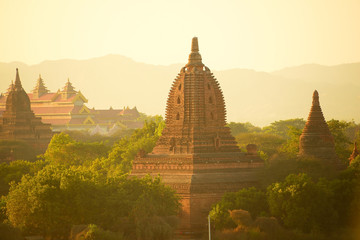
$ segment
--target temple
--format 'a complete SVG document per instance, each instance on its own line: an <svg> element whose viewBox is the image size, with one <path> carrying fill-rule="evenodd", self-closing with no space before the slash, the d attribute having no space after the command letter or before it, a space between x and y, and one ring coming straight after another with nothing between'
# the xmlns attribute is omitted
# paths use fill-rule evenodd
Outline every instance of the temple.
<svg viewBox="0 0 360 240"><path fill-rule="evenodd" d="M56 92L51 92L47 89L40 74L36 84L36 85L32 91L28 96L30 100L32 110L36 116L41 117L43 122L51 124L52 132L58 132L66 130L86 130L96 134L110 134L122 128L141 128L143 125L143 121L139 120L140 114L136 108L123 107L125 109L114 109L110 107L109 109L90 109L85 105L88 101L80 91L76 91L69 79L67 81L63 89ZM7 91L8 92L0 96L0 114L5 110L6 100L10 90L11 85Z"/></svg>
<svg viewBox="0 0 360 240"><path fill-rule="evenodd" d="M354 143L354 147L353 151L348 160L349 160L349 166L352 162L359 154L357 147L357 143L355 141Z"/></svg>
<svg viewBox="0 0 360 240"><path fill-rule="evenodd" d="M322 112L321 107L319 101L319 94L315 89L313 96L312 106L305 126L299 140L299 156L305 156L314 157L325 161L329 163L337 163L338 158L335 152L334 138L331 134Z"/></svg>
<svg viewBox="0 0 360 240"><path fill-rule="evenodd" d="M36 117L30 107L30 100L23 88L20 79L18 69L16 69L16 76L15 83L10 85L10 87L6 101L6 106L5 110L0 118L0 140L22 140L26 142L40 153L44 153L52 136L52 132L50 128L50 124L45 124L42 122L40 117Z"/></svg>
<svg viewBox="0 0 360 240"><path fill-rule="evenodd" d="M132 176L142 177L148 174L155 176L160 175L165 183L173 188L181 196L182 209L180 216L180 225L178 235L196 235L204 232L207 222L207 216L213 203L217 202L227 191L237 191L241 188L256 185L259 179L259 170L264 164L256 152L242 153L238 147L235 140L226 124L226 112L224 98L218 82L214 77L209 68L203 64L198 45L198 40L195 36L192 40L191 52L187 64L183 67L173 83L167 100L166 117L166 126L152 153L147 154L143 151L139 152L133 163Z"/></svg>

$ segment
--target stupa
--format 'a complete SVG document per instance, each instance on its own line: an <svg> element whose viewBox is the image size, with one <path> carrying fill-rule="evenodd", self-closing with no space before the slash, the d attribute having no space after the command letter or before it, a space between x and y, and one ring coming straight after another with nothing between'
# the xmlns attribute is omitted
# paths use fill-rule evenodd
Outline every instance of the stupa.
<svg viewBox="0 0 360 240"><path fill-rule="evenodd" d="M177 235L193 235L200 234L206 229L207 217L213 203L218 202L225 192L237 191L241 188L256 185L259 179L259 169L263 166L263 162L257 154L240 152L235 140L226 124L226 112L224 98L218 82L214 77L209 68L203 64L198 45L198 40L195 36L192 40L191 52L187 63L180 71L173 83L167 101L165 127L152 153L146 154L141 150L133 162L132 176L142 177L148 174L155 176L160 175L164 183L172 187L181 196L182 209L180 216L180 226Z"/></svg>
<svg viewBox="0 0 360 240"><path fill-rule="evenodd" d="M36 117L31 109L29 97L22 87L19 75L18 69L16 69L16 76L15 83L10 85L10 90L7 97L6 104L6 109L0 118L0 139L5 140L22 140L26 142L36 149L39 153L43 153L45 151L52 136L52 132L50 128L50 124L43 124L40 117Z"/></svg>
<svg viewBox="0 0 360 240"><path fill-rule="evenodd" d="M328 162L329 163L337 163L338 158L335 152L334 138L331 134L328 126L323 115L319 101L319 93L315 90L313 94L313 98L312 105L306 124L300 137L299 144L299 156L306 156L318 158Z"/></svg>

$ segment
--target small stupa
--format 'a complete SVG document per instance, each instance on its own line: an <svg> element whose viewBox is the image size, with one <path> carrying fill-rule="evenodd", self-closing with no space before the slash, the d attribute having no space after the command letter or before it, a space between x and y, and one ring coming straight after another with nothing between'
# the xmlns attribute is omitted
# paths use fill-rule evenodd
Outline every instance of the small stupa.
<svg viewBox="0 0 360 240"><path fill-rule="evenodd" d="M338 158L335 151L334 139L330 132L329 128L326 122L322 112L319 100L319 93L315 90L313 94L312 106L305 126L300 137L299 144L299 156L305 156L314 157L325 161L332 162L337 162Z"/></svg>

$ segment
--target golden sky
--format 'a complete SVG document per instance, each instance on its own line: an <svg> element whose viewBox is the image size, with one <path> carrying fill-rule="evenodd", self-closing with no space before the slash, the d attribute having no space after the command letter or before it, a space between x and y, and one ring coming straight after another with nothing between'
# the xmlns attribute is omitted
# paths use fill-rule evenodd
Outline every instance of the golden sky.
<svg viewBox="0 0 360 240"><path fill-rule="evenodd" d="M164 65L186 62L190 47L191 38L196 35L199 39L200 51L205 62L211 69L246 68L269 71L289 66L311 63L330 65L360 61L360 0L224 0L218 1L204 0L142 0L58 0L0 0L0 62L22 61L28 64L35 64L47 60L54 60L66 58L77 59L85 59L112 54L120 54L141 62Z"/></svg>

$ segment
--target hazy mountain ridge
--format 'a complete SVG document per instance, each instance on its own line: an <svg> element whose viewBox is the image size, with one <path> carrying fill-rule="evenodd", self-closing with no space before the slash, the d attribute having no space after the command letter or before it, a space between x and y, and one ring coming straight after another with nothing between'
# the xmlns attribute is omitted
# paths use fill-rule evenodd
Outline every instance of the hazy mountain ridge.
<svg viewBox="0 0 360 240"><path fill-rule="evenodd" d="M320 100L326 119L331 118L360 121L360 114L358 107L360 100L360 62L333 66L326 66L310 64L287 68L269 73L245 69L234 69L219 71L211 69L218 80L224 93L228 115L228 121L249 121L257 125L265 125L276 120L301 117L306 119L311 105L312 90L317 89L320 94ZM107 56L84 60L74 60L68 59L47 61L34 65L28 65L19 62L5 63L0 63L0 92L5 92L11 82L15 77L15 68L19 68L21 80L26 91L31 91L34 87L39 74L41 74L48 89L52 91L63 88L68 77L76 89L81 91L89 101L88 106L98 108L120 108L124 106L137 106L140 111L150 115L159 114L164 115L167 97L172 83L180 70L186 63L166 66L140 63L119 55L107 55Z"/></svg>

